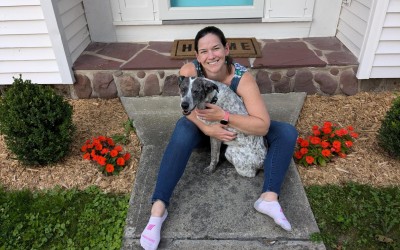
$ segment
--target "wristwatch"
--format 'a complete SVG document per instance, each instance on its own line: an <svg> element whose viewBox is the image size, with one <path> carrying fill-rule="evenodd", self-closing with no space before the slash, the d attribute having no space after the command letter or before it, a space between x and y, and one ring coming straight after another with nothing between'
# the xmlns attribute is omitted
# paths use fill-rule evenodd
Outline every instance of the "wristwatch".
<svg viewBox="0 0 400 250"><path fill-rule="evenodd" d="M230 113L227 111L225 111L225 113L224 117L220 122L221 124L226 125L229 123L229 119Z"/></svg>

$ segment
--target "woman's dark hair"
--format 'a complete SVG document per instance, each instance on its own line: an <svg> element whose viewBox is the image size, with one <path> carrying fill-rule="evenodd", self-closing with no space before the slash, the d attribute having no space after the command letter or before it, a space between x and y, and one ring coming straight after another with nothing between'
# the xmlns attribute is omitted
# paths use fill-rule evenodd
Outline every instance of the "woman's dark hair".
<svg viewBox="0 0 400 250"><path fill-rule="evenodd" d="M227 45L227 40L225 37L224 33L218 28L214 26L207 26L199 31L196 36L194 42L195 51L198 53L198 44L199 40L208 34L212 34L217 36L221 42L224 47ZM233 60L228 54L225 58L226 63L229 65L233 64ZM228 69L228 73L231 73L231 67L227 67Z"/></svg>

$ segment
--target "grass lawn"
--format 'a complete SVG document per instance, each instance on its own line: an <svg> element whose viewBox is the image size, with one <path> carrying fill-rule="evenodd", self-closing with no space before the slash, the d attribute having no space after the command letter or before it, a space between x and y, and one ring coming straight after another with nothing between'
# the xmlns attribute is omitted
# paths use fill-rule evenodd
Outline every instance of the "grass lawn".
<svg viewBox="0 0 400 250"><path fill-rule="evenodd" d="M0 250L9 249L120 249L122 240L129 199L129 195L105 194L95 187L91 187L81 191L74 189L68 190L57 188L45 191L33 192L27 190L21 191L7 191L0 187ZM307 194L321 233L312 235L312 240L323 240L328 249L400 249L400 187L382 188L374 188L369 186L354 184L347 184L343 186L334 185L305 187Z"/></svg>
<svg viewBox="0 0 400 250"><path fill-rule="evenodd" d="M82 191L75 189L68 190L57 188L51 190L36 192L32 192L28 190L9 192L0 187L0 250L11 249L113 249L120 249L130 195L106 194L95 187L90 187Z"/></svg>
<svg viewBox="0 0 400 250"><path fill-rule="evenodd" d="M315 240L323 240L328 250L329 249L400 249L400 187L376 188L369 186L350 183L343 186L332 185L322 186L311 186L306 188L306 192L321 233L311 236Z"/></svg>

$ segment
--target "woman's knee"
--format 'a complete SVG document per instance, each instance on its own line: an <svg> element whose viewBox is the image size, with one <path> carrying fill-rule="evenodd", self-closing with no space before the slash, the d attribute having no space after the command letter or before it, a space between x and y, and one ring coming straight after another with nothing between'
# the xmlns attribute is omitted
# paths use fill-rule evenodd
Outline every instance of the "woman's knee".
<svg viewBox="0 0 400 250"><path fill-rule="evenodd" d="M199 130L196 125L185 117L181 117L177 122L173 133L171 137L170 143L174 143L177 147L182 146L186 147L187 146L200 140L201 135Z"/></svg>
<svg viewBox="0 0 400 250"><path fill-rule="evenodd" d="M279 138L279 140L284 140L286 144L287 143L291 144L295 144L296 141L298 136L298 132L296 128L292 125L288 123L283 122L279 122L273 121L271 124L270 132L274 138Z"/></svg>

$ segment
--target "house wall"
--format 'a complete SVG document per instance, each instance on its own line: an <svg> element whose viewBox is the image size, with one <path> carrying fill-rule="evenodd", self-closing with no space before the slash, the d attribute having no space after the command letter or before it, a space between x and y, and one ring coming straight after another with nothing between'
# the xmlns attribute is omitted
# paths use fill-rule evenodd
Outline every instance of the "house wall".
<svg viewBox="0 0 400 250"><path fill-rule="evenodd" d="M89 34L83 9L82 0L62 0L53 2L36 0L0 0L0 85L13 83L12 76L17 77L22 74L23 79L29 79L36 83L45 84L69 84L74 81L71 66L73 62L90 42Z"/></svg>
<svg viewBox="0 0 400 250"><path fill-rule="evenodd" d="M400 78L400 0L390 0L384 21L382 31L380 35L377 47L372 65L371 73L369 78Z"/></svg>
<svg viewBox="0 0 400 250"><path fill-rule="evenodd" d="M113 24L115 31L115 35L108 37L104 34L99 33L94 41L102 42L114 39L117 42L173 41L175 39L189 39L194 37L196 32L206 25L215 25L221 28L227 37L255 37L258 39L277 39L281 38L320 37L335 36L336 32L337 21L339 16L341 0L305 0L301 1L289 0L282 1L276 0L264 0L264 15L256 20L242 19L208 19L202 21L181 19L180 15L176 15L176 20L162 20L160 13L162 11L158 5L158 1L146 0L98 0L99 5L105 5L104 1L110 1L113 20ZM102 15L93 16L91 15L88 20L90 26L100 25L101 21ZM91 5L87 5L84 11L90 11L95 6ZM299 2L305 4L300 11L298 7L294 12L294 6L300 7ZM290 1L297 2L290 8L286 7ZM96 28L91 28L91 32L102 29Z"/></svg>
<svg viewBox="0 0 400 250"><path fill-rule="evenodd" d="M372 0L352 0L350 4L343 4L339 19L336 36L355 56L359 58L365 35L369 19Z"/></svg>
<svg viewBox="0 0 400 250"><path fill-rule="evenodd" d="M30 79L34 82L49 83L60 82L61 78L58 66L45 20L43 14L39 0L2 0L0 3L0 84L11 84L13 81L12 76L18 77L21 72L24 79Z"/></svg>
<svg viewBox="0 0 400 250"><path fill-rule="evenodd" d="M72 62L74 62L87 46L91 42L87 23L83 6L82 0L60 0L58 3L58 11L61 18L61 23L65 33L65 37L67 41L68 45L68 49L71 55Z"/></svg>

